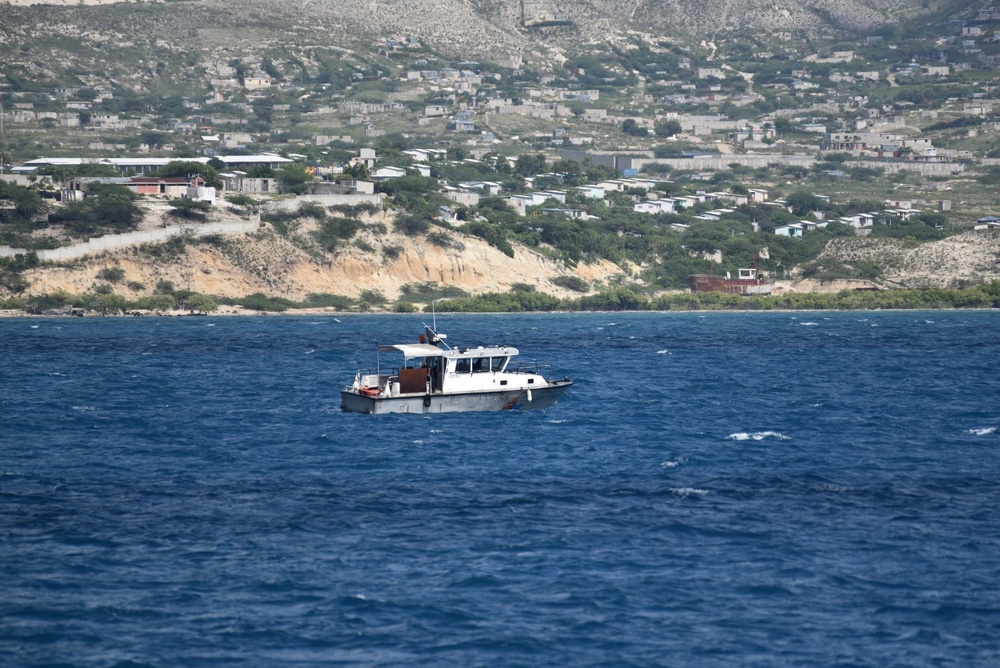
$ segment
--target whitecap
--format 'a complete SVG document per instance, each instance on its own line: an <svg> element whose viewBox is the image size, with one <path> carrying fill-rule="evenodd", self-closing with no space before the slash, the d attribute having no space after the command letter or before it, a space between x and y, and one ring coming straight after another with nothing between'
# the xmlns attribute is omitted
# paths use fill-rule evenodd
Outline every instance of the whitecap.
<svg viewBox="0 0 1000 668"><path fill-rule="evenodd" d="M688 488L671 488L670 491L674 494L682 498L685 498L691 496L703 496L709 494L708 490L686 487Z"/></svg>
<svg viewBox="0 0 1000 668"><path fill-rule="evenodd" d="M333 318L334 321L338 323L341 323L341 320L336 318Z"/></svg>
<svg viewBox="0 0 1000 668"><path fill-rule="evenodd" d="M615 322L611 322L613 323L608 323L607 326L615 326L619 323Z"/></svg>
<svg viewBox="0 0 1000 668"><path fill-rule="evenodd" d="M33 329L38 329L39 327L39 325L33 325L29 327Z"/></svg>
<svg viewBox="0 0 1000 668"><path fill-rule="evenodd" d="M803 323L798 323L802 326L818 326L819 323L815 322L801 322Z"/></svg>
<svg viewBox="0 0 1000 668"><path fill-rule="evenodd" d="M992 434L997 431L997 427L986 427L982 428L977 428L969 429L965 432L972 435L980 436L984 436Z"/></svg>
<svg viewBox="0 0 1000 668"><path fill-rule="evenodd" d="M305 354L311 354L315 353L315 349L311 349L307 351L306 350Z"/></svg>
<svg viewBox="0 0 1000 668"><path fill-rule="evenodd" d="M670 351L666 349L661 349L663 350L659 350L655 353L661 355L670 354Z"/></svg>
<svg viewBox="0 0 1000 668"><path fill-rule="evenodd" d="M80 411L94 411L97 409L93 406L73 406L71 407L73 410Z"/></svg>
<svg viewBox="0 0 1000 668"><path fill-rule="evenodd" d="M64 374L57 372L52 372L47 375L54 376L65 377L65 374Z"/></svg>
<svg viewBox="0 0 1000 668"><path fill-rule="evenodd" d="M416 440L411 441L411 444L418 445L424 445L426 442L424 440L418 439Z"/></svg>
<svg viewBox="0 0 1000 668"><path fill-rule="evenodd" d="M205 327L213 327L217 325L214 323L209 323L205 325L207 326Z"/></svg>
<svg viewBox="0 0 1000 668"><path fill-rule="evenodd" d="M660 466L664 468L673 468L677 467L684 461L682 458L678 458L678 459L661 462Z"/></svg>
<svg viewBox="0 0 1000 668"><path fill-rule="evenodd" d="M925 320L924 322L928 324L934 324L934 321L930 320Z"/></svg>
<svg viewBox="0 0 1000 668"><path fill-rule="evenodd" d="M355 599L362 600L367 600L364 594L355 594L354 597Z"/></svg>
<svg viewBox="0 0 1000 668"><path fill-rule="evenodd" d="M768 438L772 438L778 440L790 440L790 437L774 431L765 431L761 432L753 432L755 433L740 432L731 434L726 438L729 440L741 441L752 440L759 441Z"/></svg>
<svg viewBox="0 0 1000 668"><path fill-rule="evenodd" d="M431 435L432 434L438 434L442 433L442 430L434 429L430 430Z"/></svg>
<svg viewBox="0 0 1000 668"><path fill-rule="evenodd" d="M563 424L567 422L567 420L565 419L551 419L546 421L547 423L552 424Z"/></svg>

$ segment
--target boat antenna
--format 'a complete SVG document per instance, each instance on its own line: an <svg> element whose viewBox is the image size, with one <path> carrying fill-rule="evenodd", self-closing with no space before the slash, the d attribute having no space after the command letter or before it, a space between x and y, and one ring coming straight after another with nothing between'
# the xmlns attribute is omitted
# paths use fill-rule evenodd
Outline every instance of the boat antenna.
<svg viewBox="0 0 1000 668"><path fill-rule="evenodd" d="M451 349L445 341L447 334L441 334L437 333L435 304L436 300L431 299L432 313L432 326L428 327L425 322L423 324L425 328L426 336L429 343L437 345L441 345L446 349L450 350Z"/></svg>

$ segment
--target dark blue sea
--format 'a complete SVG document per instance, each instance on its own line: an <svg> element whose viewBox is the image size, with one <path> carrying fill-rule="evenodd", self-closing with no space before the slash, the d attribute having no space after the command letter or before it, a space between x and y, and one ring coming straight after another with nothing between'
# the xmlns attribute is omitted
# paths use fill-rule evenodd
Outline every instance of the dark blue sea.
<svg viewBox="0 0 1000 668"><path fill-rule="evenodd" d="M443 315L436 320L453 345L506 343L578 381L559 404L547 411L373 417L340 413L338 392L359 367L373 366L375 344L416 341L424 316L76 319L0 319L0 666L998 666L1000 655L1000 312L840 312L810 313Z"/></svg>

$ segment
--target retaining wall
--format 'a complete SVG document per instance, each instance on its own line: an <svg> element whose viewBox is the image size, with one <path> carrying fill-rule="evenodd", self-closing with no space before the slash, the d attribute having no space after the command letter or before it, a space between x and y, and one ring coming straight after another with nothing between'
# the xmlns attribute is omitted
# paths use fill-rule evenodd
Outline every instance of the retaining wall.
<svg viewBox="0 0 1000 668"><path fill-rule="evenodd" d="M297 210L301 203L314 202L326 207L341 205L357 206L363 204L372 204L382 208L384 196L383 194L308 194L275 201L266 205L267 209L271 210L292 211Z"/></svg>
<svg viewBox="0 0 1000 668"><path fill-rule="evenodd" d="M216 222L175 225L149 230L102 236L69 246L35 251L41 261L60 261L73 259L88 255L145 243L156 243L165 241L176 236L200 237L222 234L244 234L253 232L259 229L260 223L259 219L248 221ZM0 257L12 257L26 254L31 251L0 245Z"/></svg>

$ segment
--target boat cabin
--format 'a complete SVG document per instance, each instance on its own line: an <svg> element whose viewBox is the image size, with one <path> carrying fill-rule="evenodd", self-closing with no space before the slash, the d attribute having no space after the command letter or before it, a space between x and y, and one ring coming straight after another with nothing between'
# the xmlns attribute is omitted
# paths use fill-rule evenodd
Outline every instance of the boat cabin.
<svg viewBox="0 0 1000 668"><path fill-rule="evenodd" d="M399 394L422 393L451 393L499 389L510 384L512 373L507 373L510 358L518 354L517 349L505 346L450 349L442 349L430 344L419 343L415 344L396 344L379 346L378 352L399 352L403 354L405 364L386 378L390 382L394 380L393 375L398 376ZM379 368L377 375L385 377ZM533 384L532 379L527 382Z"/></svg>

